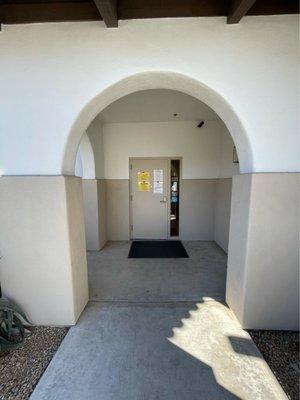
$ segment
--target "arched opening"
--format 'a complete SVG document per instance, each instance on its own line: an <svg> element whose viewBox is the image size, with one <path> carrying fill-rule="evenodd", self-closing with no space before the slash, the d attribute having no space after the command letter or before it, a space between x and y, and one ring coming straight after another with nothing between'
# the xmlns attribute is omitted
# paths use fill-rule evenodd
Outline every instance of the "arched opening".
<svg viewBox="0 0 300 400"><path fill-rule="evenodd" d="M208 272L199 293L195 287L194 296L207 296L225 300L226 269L229 234L231 187L232 176L239 173L239 166L234 153L235 145L226 125L215 111L205 103L185 92L172 89L155 89L137 90L116 100L95 115L89 126L85 126L85 131L94 152L96 169L94 182L90 181L89 185L83 180L85 223L88 250L100 250L106 242L111 242L107 250L120 261L118 254L122 252L123 261L127 259L128 248L122 243L117 242L138 238L132 230L135 225L132 220L133 215L129 161L133 158L166 158L180 161L180 225L175 238L189 242L185 245L190 253L197 252L209 254L212 274ZM110 290L118 280L118 270L112 268L112 277L105 276L109 287L104 288L100 265L104 264L101 253L93 253L88 259L91 279L90 284L90 299L98 299L103 297L103 293L107 293L109 299L115 297ZM243 154L243 169L251 164L251 153L248 148ZM236 117L231 116L226 123L243 130ZM248 138L241 136L239 140L239 148L244 149ZM152 289L145 284L143 291L149 295ZM212 275L216 275L219 267L219 277L211 284ZM170 225L168 237L158 237L158 239L172 239ZM214 260L219 257L219 265L213 265ZM159 294L154 289L152 301ZM74 126L71 134L75 135L76 130ZM102 230L102 242L98 241ZM143 239L152 239L150 234ZM104 188L100 194L99 185ZM125 287L120 281L119 288ZM82 152L80 143L78 154ZM124 299L125 294L118 293ZM223 106L223 114L228 116L225 111ZM96 230L94 223L98 220ZM200 262L194 258L193 263ZM95 240L91 240L92 232ZM220 252L220 246L225 253ZM172 287L169 293L172 296ZM146 281L141 278L139 282Z"/></svg>
<svg viewBox="0 0 300 400"><path fill-rule="evenodd" d="M82 180L74 176L76 155L82 136L86 132L92 146L83 143L81 147L91 150L91 146L101 148L98 135L93 133L93 129L97 124L97 115L114 101L138 91L149 90L174 90L201 101L215 111L232 135L239 153L241 172L251 171L252 162L252 151L248 143L248 139L241 123L228 103L219 95L209 88L187 76L171 72L145 72L124 79L112 85L90 101L83 109L75 120L65 143L64 155L61 160L60 175L28 177L24 178L18 177L12 179L2 178L2 184L8 187L4 190L7 207L11 205L11 199L14 198L20 221L5 242L5 250L11 257L2 281L8 295L14 292L14 279L21 282L27 275L32 277L15 299L27 307L30 317L39 323L74 324L78 318L88 300L88 294L84 224L82 186L91 186L93 195L90 199L89 216L98 235L94 244L97 251L102 247L103 235L102 225L107 213L103 204L108 205L111 216L109 222L121 220L114 215L114 201L118 201L118 195L109 198L105 192L106 185L103 165L96 156L93 163L90 150L86 154L82 151L81 159L83 172L89 178ZM32 235L18 235L20 247L16 253L10 243L15 243L16 231L28 232L28 219L23 217L28 214L35 223ZM55 292L55 310L59 311L58 317L56 311L46 312L39 306L40 300L52 297ZM109 229L112 238L119 239L114 234L120 227L112 225ZM200 137L208 125L198 129L193 120L194 128ZM129 238L128 217L121 219ZM174 150L165 156L180 156L181 149ZM22 269L22 260L28 256L28 269ZM23 195L23 186L15 185L16 181L23 181L27 196ZM40 292L31 290L30 286L34 281ZM6 217L7 226L11 229L10 217ZM185 175L184 168L182 178L193 178L193 176ZM129 206L123 204L123 209L128 213ZM112 179L111 186L118 183L117 179ZM27 300L27 292L35 293ZM185 155L182 166L190 157ZM212 212L210 212L210 226L212 227ZM189 224L186 224L185 232L189 232ZM205 239L204 235L195 238ZM24 245L23 237L28 240ZM126 173L130 172L127 164ZM54 284L48 285L49 279ZM35 197L35 203L33 203L33 192ZM207 217L202 209L202 215ZM36 250L39 256L35 258ZM181 194L187 193L184 189ZM240 286L244 283L237 282ZM98 219L94 216L98 213ZM91 223L85 225L90 227ZM35 237L36 241L31 240Z"/></svg>
<svg viewBox="0 0 300 400"><path fill-rule="evenodd" d="M226 300L244 326L246 325L246 307L251 307L250 301L244 305L243 300L245 296L245 282L249 277L246 272L248 244L248 212L250 208L252 174L253 170L253 154L249 139L241 121L231 106L219 93L188 76L171 72L156 72L152 71L133 75L113 84L91 100L82 110L72 125L65 147L64 155L62 161L62 172L66 175L74 175L76 155L82 135L86 131L94 150L101 149L106 153L107 143L106 139L97 135L99 120L99 114L103 113L109 106L138 92L143 92L159 90L175 91L200 102L211 110L226 131L230 150L230 162L239 155L239 174L234 177L233 193L226 185L219 185L221 176L201 176L207 183L211 180L217 180L211 192L215 194L210 198L205 200L205 204L213 204L209 213L205 207L199 213L203 218L209 221L210 230L199 231L199 223L195 229L192 228L199 219L192 217L197 215L197 210L191 210L190 204L203 204L201 197L196 200L194 196L188 196L181 202L186 205L187 214L181 213L181 231L178 239L185 240L204 240L215 241L228 253L228 270L226 290ZM98 219L96 228L98 235L92 250L100 250L107 240L124 240L128 241L136 236L131 234L131 212L129 195L125 195L127 199L120 209L115 205L119 198L124 194L118 185L118 177L113 175L110 183L105 175L111 166L105 159L100 160L96 154L95 159L95 180L85 180L93 183L93 198L94 210L97 209ZM95 219L96 212L91 212L92 207L88 207L89 217L85 217L87 227L87 220ZM221 299L225 300L225 291L226 271L225 270ZM127 160L133 156L138 158L141 154L127 154ZM152 157L156 154L152 151L142 157ZM128 194L130 183L129 178L125 192ZM221 220L220 229L216 228L217 220ZM245 234L240 236L240 223ZM181 150L176 152L176 158L180 158ZM167 154L171 159L175 155L174 148L172 154ZM234 225L230 221L230 216L234 215ZM185 149L185 143L181 141L181 149ZM114 158L119 162L120 158L115 153ZM126 170L129 176L128 164L122 171ZM236 149L237 154L233 155L233 145ZM182 195L186 194L187 190L183 187ZM210 152L204 152L204 158L208 156ZM101 287L101 293L105 293L105 287ZM223 264L226 270L226 257ZM209 258L213 260L216 253ZM201 194L201 190L197 189L196 192ZM128 248L125 255L127 259ZM211 236L206 236L209 231ZM190 219L183 217L188 215Z"/></svg>
<svg viewBox="0 0 300 400"><path fill-rule="evenodd" d="M89 102L83 109L75 120L70 132L66 146L62 166L62 172L66 174L74 174L74 172L77 150L83 134L89 128L94 129L96 118L105 108L119 99L138 91L159 89L172 90L183 93L196 99L211 108L225 125L233 139L239 156L239 161L240 173L251 172L253 160L252 151L247 135L241 122L228 102L212 89L190 77L189 76L168 71L161 72L155 71L150 71L133 75L113 84ZM97 178L103 178L103 165L96 167L98 174ZM99 249L98 243L92 247ZM102 237L101 246L105 239ZM104 192L103 187L100 191Z"/></svg>
<svg viewBox="0 0 300 400"><path fill-rule="evenodd" d="M231 135L236 146L240 161L240 169L241 173L251 172L253 163L253 155L250 143L242 123L229 103L219 94L212 89L198 81L186 75L168 71L161 72L155 71L151 71L133 75L113 84L90 101L82 110L74 122L68 137L62 162L62 172L66 174L74 174L75 163L77 151L82 135L98 114L113 102L125 96L138 91L153 89L165 89L178 91L194 97L209 106L219 117L223 121Z"/></svg>

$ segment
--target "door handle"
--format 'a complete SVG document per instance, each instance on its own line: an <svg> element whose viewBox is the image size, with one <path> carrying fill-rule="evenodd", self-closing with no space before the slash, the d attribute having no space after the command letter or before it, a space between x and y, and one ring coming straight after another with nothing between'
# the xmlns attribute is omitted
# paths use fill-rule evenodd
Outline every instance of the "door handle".
<svg viewBox="0 0 300 400"><path fill-rule="evenodd" d="M165 196L164 195L163 200L160 200L160 203L167 203L167 197Z"/></svg>

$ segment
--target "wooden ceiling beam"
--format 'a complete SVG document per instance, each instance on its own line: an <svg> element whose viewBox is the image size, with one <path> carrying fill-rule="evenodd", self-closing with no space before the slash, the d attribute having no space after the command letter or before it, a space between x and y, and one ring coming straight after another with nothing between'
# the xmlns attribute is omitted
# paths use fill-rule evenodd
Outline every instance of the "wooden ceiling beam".
<svg viewBox="0 0 300 400"><path fill-rule="evenodd" d="M95 4L95 0L0 0L0 24L10 24L42 22L75 21L80 21L103 20ZM114 13L114 23L117 24L117 16L119 20L144 18L187 17L228 16L228 8L229 0L134 0L118 0L117 9ZM299 14L299 4L298 0L257 0L247 13L247 15L266 15L295 14ZM235 2L236 5L241 2Z"/></svg>
<svg viewBox="0 0 300 400"><path fill-rule="evenodd" d="M235 24L239 23L242 18L250 9L254 4L256 0L232 0L230 6L229 12L227 18L227 23L230 24Z"/></svg>
<svg viewBox="0 0 300 400"><path fill-rule="evenodd" d="M117 5L117 0L94 0L94 2L96 6L99 11L101 16L107 27L118 27Z"/></svg>
<svg viewBox="0 0 300 400"><path fill-rule="evenodd" d="M58 1L54 2L43 3L39 2L27 4L28 3L18 3L10 4L8 3L0 4L0 23L7 24L32 23L49 22L78 21L82 21L101 20L101 17L94 3L95 2L61 2Z"/></svg>

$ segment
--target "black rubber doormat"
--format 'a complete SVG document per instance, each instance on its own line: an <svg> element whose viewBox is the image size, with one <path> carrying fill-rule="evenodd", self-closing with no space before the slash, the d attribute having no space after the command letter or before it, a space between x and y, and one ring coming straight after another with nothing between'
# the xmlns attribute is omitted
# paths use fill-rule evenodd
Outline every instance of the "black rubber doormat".
<svg viewBox="0 0 300 400"><path fill-rule="evenodd" d="M181 241L169 240L164 240L156 241L149 240L145 241L133 241L127 258L189 258L189 257Z"/></svg>

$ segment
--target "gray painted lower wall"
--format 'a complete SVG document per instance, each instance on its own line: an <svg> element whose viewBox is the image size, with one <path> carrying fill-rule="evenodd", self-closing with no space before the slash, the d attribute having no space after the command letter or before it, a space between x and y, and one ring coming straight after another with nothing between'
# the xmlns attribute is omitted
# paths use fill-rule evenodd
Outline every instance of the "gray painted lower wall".
<svg viewBox="0 0 300 400"><path fill-rule="evenodd" d="M99 223L98 225L99 217L98 209L99 207L97 181L96 179L82 179L83 198L85 227L86 245L87 250L100 250L99 229Z"/></svg>
<svg viewBox="0 0 300 400"><path fill-rule="evenodd" d="M106 191L105 189L106 185L104 179L82 179L83 196L84 214L85 227L86 245L87 250L96 251L100 250L106 244Z"/></svg>
<svg viewBox="0 0 300 400"><path fill-rule="evenodd" d="M234 177L232 183L231 216L231 220L229 237L228 262L226 300L233 310L240 322L243 320L244 306L244 285L240 283L245 281L246 270L244 268L246 260L249 220L249 214L251 195L251 180L252 178L250 174L245 174L242 178Z"/></svg>
<svg viewBox="0 0 300 400"><path fill-rule="evenodd" d="M106 196L106 184L105 179L98 179L97 182L98 204L98 214L99 218L98 222L99 236L99 245L100 249L104 246L107 240L106 213L107 215Z"/></svg>
<svg viewBox="0 0 300 400"><path fill-rule="evenodd" d="M215 180L203 179L182 179L182 185L181 198L182 204L180 222L180 236L182 240L214 240L214 216L215 194Z"/></svg>
<svg viewBox="0 0 300 400"><path fill-rule="evenodd" d="M106 179L106 221L107 227L106 231L107 235L107 240L129 240L130 236L129 207L129 180L121 179Z"/></svg>
<svg viewBox="0 0 300 400"><path fill-rule="evenodd" d="M44 325L71 325L75 323L88 300L88 289L83 216L81 179L69 176L18 176L14 177L0 177L0 234L1 252L0 273L2 289L5 296L19 304L23 309L32 323Z"/></svg>
<svg viewBox="0 0 300 400"><path fill-rule="evenodd" d="M214 220L214 239L219 246L227 253L228 252L229 232L230 221L231 205L232 178L225 178L221 179L215 179L215 197Z"/></svg>
<svg viewBox="0 0 300 400"><path fill-rule="evenodd" d="M74 294L73 298L74 316L75 314L74 322L79 317L88 300L88 285L86 251L84 244L85 230L84 225L83 194L81 180L74 177L66 177L65 180L66 200L67 214L70 248L71 269L72 275L72 285Z"/></svg>
<svg viewBox="0 0 300 400"><path fill-rule="evenodd" d="M299 326L299 189L300 174L292 173L260 173L234 176L233 182L229 250L227 284L227 302L239 319L244 328L259 329L274 329L297 330Z"/></svg>
<svg viewBox="0 0 300 400"><path fill-rule="evenodd" d="M67 325L74 324L88 299L87 270L85 253L81 179L73 177L54 176L2 177L0 181L0 234L1 252L0 275L4 294L21 305L33 323L47 325ZM226 300L245 329L299 329L299 173L239 174L233 178ZM105 197L109 221L109 238L120 239L129 238L129 180L110 180L105 182L107 191L103 190L100 199ZM209 182L197 184L197 189L187 188L186 195L196 196L205 186L209 195L206 200L212 199L213 185ZM210 210L207 205L194 213L201 216L204 210Z"/></svg>

